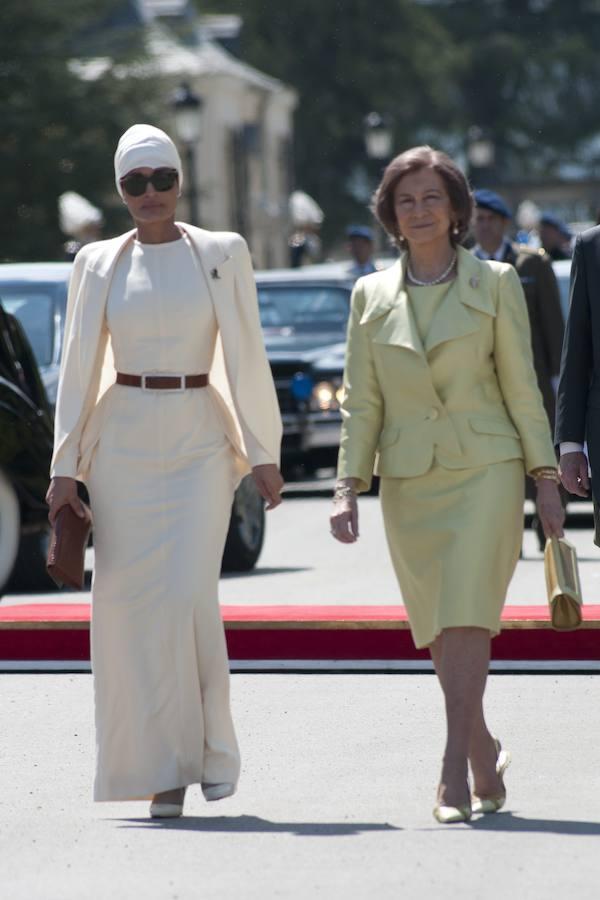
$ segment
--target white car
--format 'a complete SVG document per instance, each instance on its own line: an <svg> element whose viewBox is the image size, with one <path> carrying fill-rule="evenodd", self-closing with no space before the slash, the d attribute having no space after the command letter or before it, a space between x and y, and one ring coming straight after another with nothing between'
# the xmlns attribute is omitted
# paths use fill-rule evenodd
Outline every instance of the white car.
<svg viewBox="0 0 600 900"><path fill-rule="evenodd" d="M569 289L570 281L571 259L565 260L557 260L552 263L553 270L559 285L561 305L563 316L566 321L568 315L569 305Z"/></svg>

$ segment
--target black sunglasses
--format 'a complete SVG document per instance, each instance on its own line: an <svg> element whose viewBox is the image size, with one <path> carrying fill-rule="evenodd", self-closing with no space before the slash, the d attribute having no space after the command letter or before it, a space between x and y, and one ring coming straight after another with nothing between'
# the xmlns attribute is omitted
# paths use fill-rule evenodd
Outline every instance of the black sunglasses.
<svg viewBox="0 0 600 900"><path fill-rule="evenodd" d="M173 188L178 179L178 174L176 170L165 168L155 169L148 177L138 172L130 174L121 179L120 183L125 192L131 196L136 197L142 196L146 191L148 183L151 183L154 189L159 192L165 192Z"/></svg>

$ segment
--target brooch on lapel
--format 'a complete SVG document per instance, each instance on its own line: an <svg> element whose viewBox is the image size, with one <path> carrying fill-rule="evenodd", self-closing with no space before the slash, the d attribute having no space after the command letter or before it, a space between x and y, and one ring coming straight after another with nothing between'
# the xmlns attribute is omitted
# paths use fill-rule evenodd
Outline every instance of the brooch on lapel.
<svg viewBox="0 0 600 900"><path fill-rule="evenodd" d="M216 280L220 279L220 275L217 268L213 268L210 273L212 278L212 279Z"/></svg>
<svg viewBox="0 0 600 900"><path fill-rule="evenodd" d="M472 276L469 281L469 285L474 289L476 289L479 287L480 281L478 277L476 276Z"/></svg>

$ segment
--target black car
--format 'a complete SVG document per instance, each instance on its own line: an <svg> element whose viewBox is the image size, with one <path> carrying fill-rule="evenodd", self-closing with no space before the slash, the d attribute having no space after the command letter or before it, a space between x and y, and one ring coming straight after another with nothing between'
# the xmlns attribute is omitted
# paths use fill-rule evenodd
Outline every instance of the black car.
<svg viewBox="0 0 600 900"><path fill-rule="evenodd" d="M278 397L283 424L282 463L288 470L300 463L306 472L335 464L338 452L341 421L340 408L347 325L351 292L354 281L345 264L329 264L296 269L258 272L256 276L260 315L266 347Z"/></svg>
<svg viewBox="0 0 600 900"><path fill-rule="evenodd" d="M54 584L46 574L45 565L49 534L45 497L53 443L53 429L52 416L31 346L19 321L0 307L0 595L8 589L42 590L54 588Z"/></svg>

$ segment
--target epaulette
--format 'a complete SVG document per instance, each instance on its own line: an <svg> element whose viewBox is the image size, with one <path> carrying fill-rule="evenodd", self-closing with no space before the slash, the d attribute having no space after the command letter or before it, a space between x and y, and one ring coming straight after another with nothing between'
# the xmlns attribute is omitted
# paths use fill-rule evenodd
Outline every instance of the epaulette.
<svg viewBox="0 0 600 900"><path fill-rule="evenodd" d="M527 255L538 256L544 258L546 257L546 250L542 247L532 247L527 244L517 243L513 245L513 247L516 253L523 253Z"/></svg>

